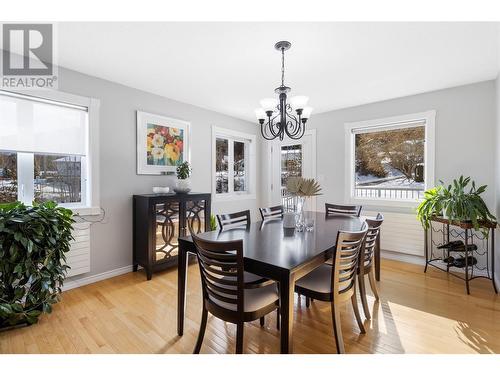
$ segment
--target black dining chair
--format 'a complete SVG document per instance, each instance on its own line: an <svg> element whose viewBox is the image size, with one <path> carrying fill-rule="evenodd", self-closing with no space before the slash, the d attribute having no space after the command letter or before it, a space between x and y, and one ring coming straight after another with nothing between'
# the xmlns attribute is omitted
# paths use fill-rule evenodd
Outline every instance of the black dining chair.
<svg viewBox="0 0 500 375"><path fill-rule="evenodd" d="M374 252L378 237L380 236L380 229L384 219L382 214L378 213L376 218L366 218L366 223L368 226L368 230L365 239L363 247L360 253L360 257L358 265L358 276L359 292L365 316L367 319L371 319L366 296L365 277L367 274L371 289L376 300L378 301L379 297L375 279L374 260Z"/></svg>
<svg viewBox="0 0 500 375"><path fill-rule="evenodd" d="M246 226L247 228L250 224L250 211L248 210L227 214L220 214L216 215L220 230L224 230L238 228Z"/></svg>
<svg viewBox="0 0 500 375"><path fill-rule="evenodd" d="M216 215L219 225L219 229L222 231L235 229L248 228L251 222L249 210L226 214L220 214ZM270 281L267 279L251 273L245 272L244 275L245 282L250 283L258 283L262 284ZM260 325L263 326L265 325L265 319L263 316L260 320ZM277 326L279 330L279 308L277 311Z"/></svg>
<svg viewBox="0 0 500 375"><path fill-rule="evenodd" d="M342 205L325 203L325 212L327 216L332 215L342 215L359 217L362 209L362 205Z"/></svg>
<svg viewBox="0 0 500 375"><path fill-rule="evenodd" d="M284 210L283 206L282 205L278 205L278 206L269 207L265 208L259 208L262 220L264 221L266 220L279 219L283 218Z"/></svg>
<svg viewBox="0 0 500 375"><path fill-rule="evenodd" d="M201 325L197 341L194 350L194 354L199 354L204 337L209 312L218 318L237 325L236 340L236 354L243 353L244 323L260 319L279 307L279 296L276 283L272 281L267 281L263 283L246 281L243 260L243 240L229 241L206 241L192 234L193 241L196 247L199 266L201 276L203 301Z"/></svg>
<svg viewBox="0 0 500 375"><path fill-rule="evenodd" d="M341 328L340 311L340 305L349 301L350 299L359 328L362 334L366 332L360 317L356 293L356 279L358 267L359 254L367 231L365 223L363 231L354 232L338 231L334 261L331 265L327 264L323 264L296 282L295 291L302 295L322 301L330 302L334 334L338 353L345 353L345 350Z"/></svg>

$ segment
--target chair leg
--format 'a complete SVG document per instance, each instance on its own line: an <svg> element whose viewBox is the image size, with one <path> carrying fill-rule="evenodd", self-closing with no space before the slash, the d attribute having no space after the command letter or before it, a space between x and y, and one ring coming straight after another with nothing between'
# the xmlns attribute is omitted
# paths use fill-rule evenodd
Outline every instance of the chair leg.
<svg viewBox="0 0 500 375"><path fill-rule="evenodd" d="M374 295L376 300L378 301L379 300L379 296L376 284L374 272L373 266L372 268L368 274L368 275L370 286Z"/></svg>
<svg viewBox="0 0 500 375"><path fill-rule="evenodd" d="M277 329L279 332L280 328L280 310L279 306L276 310L277 316L276 315Z"/></svg>
<svg viewBox="0 0 500 375"><path fill-rule="evenodd" d="M262 328L265 324L265 318L264 316L260 318L260 325Z"/></svg>
<svg viewBox="0 0 500 375"><path fill-rule="evenodd" d="M337 347L337 352L340 354L344 354L345 350L343 340L341 329L341 323L340 316L339 307L333 300L331 303L331 308L333 327L336 345Z"/></svg>
<svg viewBox="0 0 500 375"><path fill-rule="evenodd" d="M242 321L241 323L237 323L236 346L236 354L242 354L243 352L243 338L244 324Z"/></svg>
<svg viewBox="0 0 500 375"><path fill-rule="evenodd" d="M310 298L308 297L306 297L306 308L309 308L310 304Z"/></svg>
<svg viewBox="0 0 500 375"><path fill-rule="evenodd" d="M365 275L361 273L358 275L359 293L360 295L363 308L366 319L370 320L371 318L369 310L366 296Z"/></svg>
<svg viewBox="0 0 500 375"><path fill-rule="evenodd" d="M356 289L354 286L354 292L352 296L351 297L352 305L357 323L360 330L363 335L364 333L365 335L366 331L362 322L358 306L357 299Z"/></svg>
<svg viewBox="0 0 500 375"><path fill-rule="evenodd" d="M207 322L208 310L207 310L203 307L202 313L202 317L200 327L198 338L194 349L193 354L199 354L204 337Z"/></svg>

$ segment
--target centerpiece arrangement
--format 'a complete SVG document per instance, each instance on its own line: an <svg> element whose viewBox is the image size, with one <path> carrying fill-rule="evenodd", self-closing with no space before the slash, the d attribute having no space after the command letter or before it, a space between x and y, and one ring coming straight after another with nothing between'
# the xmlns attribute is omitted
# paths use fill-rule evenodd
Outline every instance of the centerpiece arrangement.
<svg viewBox="0 0 500 375"><path fill-rule="evenodd" d="M288 177L286 186L287 190L292 196L296 197L296 227L298 231L303 231L305 223L304 209L307 198L311 198L315 196L321 195L321 188L318 182L314 179L310 179L299 177Z"/></svg>
<svg viewBox="0 0 500 375"><path fill-rule="evenodd" d="M481 230L481 222L496 222L496 218L489 210L481 196L485 191L488 185L484 185L477 188L475 182L469 177L460 176L458 179L454 179L452 184L445 186L441 180L441 185L424 192L424 199L417 208L417 215L422 224L425 229L429 228L432 217L441 216L453 222L471 222L474 230ZM489 230L484 230L486 236ZM467 187L471 181L471 188Z"/></svg>

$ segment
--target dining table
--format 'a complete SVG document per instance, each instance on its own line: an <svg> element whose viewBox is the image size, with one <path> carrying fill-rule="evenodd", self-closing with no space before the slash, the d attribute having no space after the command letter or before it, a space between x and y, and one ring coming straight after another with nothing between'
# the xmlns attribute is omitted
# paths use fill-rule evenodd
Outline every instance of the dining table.
<svg viewBox="0 0 500 375"><path fill-rule="evenodd" d="M314 219L314 230L298 232L293 228L284 228L282 219L277 219L253 222L245 226L222 231L208 231L197 235L204 240L221 241L243 240L244 270L268 279L277 280L279 287L281 320L280 325L280 353L293 353L293 334L294 290L296 281L318 267L334 255L337 235L338 231L357 231L362 230L365 218L340 215L326 215L320 212L306 212L306 217ZM191 236L179 237L178 272L178 286L177 327L178 335L183 336L186 297L188 253L196 254L196 249ZM376 246L375 253L380 252L380 246ZM379 266L378 260L375 267Z"/></svg>

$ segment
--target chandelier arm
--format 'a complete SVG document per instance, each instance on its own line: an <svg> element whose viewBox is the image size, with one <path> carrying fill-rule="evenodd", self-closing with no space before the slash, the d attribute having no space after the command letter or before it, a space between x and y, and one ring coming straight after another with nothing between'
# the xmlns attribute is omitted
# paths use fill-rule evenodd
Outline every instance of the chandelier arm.
<svg viewBox="0 0 500 375"><path fill-rule="evenodd" d="M299 121L296 116L291 113L288 113L287 111L287 117L294 121L298 123L300 122L300 118Z"/></svg>
<svg viewBox="0 0 500 375"><path fill-rule="evenodd" d="M305 133L306 128L306 124L304 123L301 128L302 128L302 132L301 130L300 135L296 135L289 138L291 138L295 140L301 139Z"/></svg>
<svg viewBox="0 0 500 375"><path fill-rule="evenodd" d="M300 129L300 128L297 123L295 123L291 121L287 121L286 127L285 128L285 132L289 137L293 137L297 135L299 133Z"/></svg>
<svg viewBox="0 0 500 375"><path fill-rule="evenodd" d="M261 135L267 140L271 140L275 139L277 135L274 134L274 132L271 132L271 135L268 135L266 131L263 129L268 129L270 128L269 123L267 124L261 124Z"/></svg>

